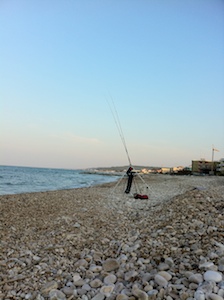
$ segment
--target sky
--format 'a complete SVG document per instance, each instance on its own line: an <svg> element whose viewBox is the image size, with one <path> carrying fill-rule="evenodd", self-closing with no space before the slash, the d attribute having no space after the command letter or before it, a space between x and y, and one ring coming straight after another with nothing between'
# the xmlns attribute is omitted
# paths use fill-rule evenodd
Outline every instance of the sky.
<svg viewBox="0 0 224 300"><path fill-rule="evenodd" d="M0 0L0 165L6 165L80 169L84 168L129 165L128 159L110 107L115 105L132 165L157 166L190 166L193 159L212 159L212 146L219 150L214 152L214 159L218 160L224 157L224 1L220 0L94 0Z"/></svg>

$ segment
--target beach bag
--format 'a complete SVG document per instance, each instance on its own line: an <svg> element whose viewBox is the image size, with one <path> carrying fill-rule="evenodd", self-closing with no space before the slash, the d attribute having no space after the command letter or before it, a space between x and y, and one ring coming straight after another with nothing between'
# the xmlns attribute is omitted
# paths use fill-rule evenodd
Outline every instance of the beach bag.
<svg viewBox="0 0 224 300"><path fill-rule="evenodd" d="M148 196L147 195L135 194L134 193L134 198L137 199L148 199Z"/></svg>

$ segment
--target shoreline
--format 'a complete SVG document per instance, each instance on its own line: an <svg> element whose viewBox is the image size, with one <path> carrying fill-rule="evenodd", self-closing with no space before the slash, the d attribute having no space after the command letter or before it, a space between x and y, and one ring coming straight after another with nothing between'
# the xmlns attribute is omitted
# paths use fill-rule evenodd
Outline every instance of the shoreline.
<svg viewBox="0 0 224 300"><path fill-rule="evenodd" d="M0 190L0 196L9 195L13 195L31 193L45 192L52 191L67 190L81 188L86 188L106 183L115 182L119 179L119 175L115 174L111 174L84 172L78 171L80 172L76 173L74 178L69 178L70 182L68 183L65 181L60 184L56 184L60 179L59 175L54 178L49 184L46 184L48 178L44 178L46 179L38 185L33 184L37 178L38 181L38 176L34 178L32 182L29 182L25 184L21 183L17 184L11 183L9 178L9 182L2 182ZM84 174L84 177L81 176ZM104 176L109 175L111 176Z"/></svg>
<svg viewBox="0 0 224 300"><path fill-rule="evenodd" d="M136 200L132 197L123 193L124 182L112 192L115 182L83 188L23 194L4 195L0 196L0 287L0 298L5 299L27 299L119 299L193 299L199 292L214 294L218 297L224 293L223 275L224 239L224 177L180 177L165 175L143 176L149 187L149 200ZM212 275L218 278L210 290L206 275L206 271L213 271ZM205 287L210 291L201 290L201 286ZM110 269L107 264L114 266Z"/></svg>

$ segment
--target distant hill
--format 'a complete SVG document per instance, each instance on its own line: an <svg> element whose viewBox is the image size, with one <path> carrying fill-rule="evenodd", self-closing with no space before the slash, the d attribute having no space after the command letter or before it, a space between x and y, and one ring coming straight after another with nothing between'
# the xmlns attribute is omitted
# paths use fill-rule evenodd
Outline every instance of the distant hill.
<svg viewBox="0 0 224 300"><path fill-rule="evenodd" d="M101 167L93 168L93 169L101 171L109 171L113 170L119 172L126 170L129 168L129 165L125 165L127 166L119 166L105 167ZM138 165L134 165L133 168L138 170L145 169L158 169L162 167L152 166L146 166Z"/></svg>

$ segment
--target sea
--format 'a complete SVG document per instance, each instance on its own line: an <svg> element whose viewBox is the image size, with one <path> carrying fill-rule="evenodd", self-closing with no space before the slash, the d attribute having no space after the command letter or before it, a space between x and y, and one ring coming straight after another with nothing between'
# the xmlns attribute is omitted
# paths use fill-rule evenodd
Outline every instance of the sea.
<svg viewBox="0 0 224 300"><path fill-rule="evenodd" d="M117 181L119 176L104 174L92 173L85 170L60 169L48 168L21 167L15 166L0 166L0 195L15 194L38 192L69 189L80 188L85 187L89 187L100 184Z"/></svg>

